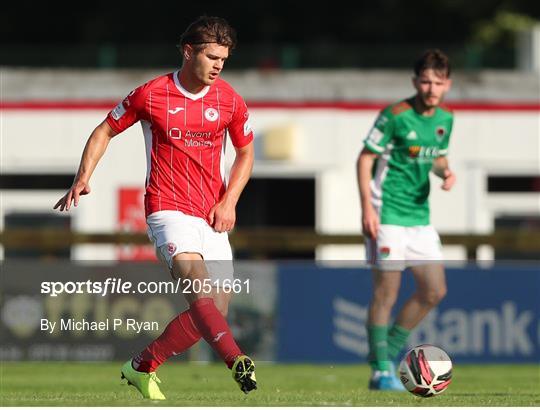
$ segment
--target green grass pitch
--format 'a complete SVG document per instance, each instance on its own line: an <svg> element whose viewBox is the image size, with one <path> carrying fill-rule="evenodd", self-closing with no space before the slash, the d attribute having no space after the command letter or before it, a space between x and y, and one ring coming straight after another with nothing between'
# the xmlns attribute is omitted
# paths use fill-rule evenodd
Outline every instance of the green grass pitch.
<svg viewBox="0 0 540 410"><path fill-rule="evenodd" d="M257 370L259 389L246 395L240 392L227 369L221 365L167 363L159 369L158 374L162 381L162 390L167 397L165 402L143 401L136 390L120 382L120 363L21 363L3 362L0 368L0 406L151 406L155 405L174 406L439 406L540 406L540 366L533 365L455 365L453 381L448 390L439 396L425 399L416 397L409 393L392 393L370 392L367 388L369 369L364 365L279 365L259 363Z"/></svg>

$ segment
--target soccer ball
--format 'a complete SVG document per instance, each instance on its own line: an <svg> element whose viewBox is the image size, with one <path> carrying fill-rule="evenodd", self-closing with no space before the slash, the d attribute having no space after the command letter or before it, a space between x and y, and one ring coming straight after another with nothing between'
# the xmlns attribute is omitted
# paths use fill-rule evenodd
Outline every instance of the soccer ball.
<svg viewBox="0 0 540 410"><path fill-rule="evenodd" d="M399 375L402 383L408 391L418 396L425 397L429 397L440 394L445 391L451 382L452 376L452 363L450 358L444 350L432 345L425 344L417 346L409 351L402 360L399 367Z"/></svg>

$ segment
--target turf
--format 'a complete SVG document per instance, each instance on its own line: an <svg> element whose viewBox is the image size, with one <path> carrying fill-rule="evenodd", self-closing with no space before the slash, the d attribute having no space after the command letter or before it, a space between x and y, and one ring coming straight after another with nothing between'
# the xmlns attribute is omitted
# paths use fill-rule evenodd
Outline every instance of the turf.
<svg viewBox="0 0 540 410"><path fill-rule="evenodd" d="M143 401L135 389L122 384L119 377L120 363L7 363L1 364L0 377L0 406L152 406L156 405L173 406L540 406L540 371L537 365L463 365L454 367L454 379L448 390L439 396L425 399L416 397L409 393L393 393L371 392L367 389L368 367L359 365L343 366L318 365L276 365L259 363L257 371L259 389L247 395L241 394L225 366L175 363L165 364L158 372L162 382L162 389L167 398L164 402Z"/></svg>

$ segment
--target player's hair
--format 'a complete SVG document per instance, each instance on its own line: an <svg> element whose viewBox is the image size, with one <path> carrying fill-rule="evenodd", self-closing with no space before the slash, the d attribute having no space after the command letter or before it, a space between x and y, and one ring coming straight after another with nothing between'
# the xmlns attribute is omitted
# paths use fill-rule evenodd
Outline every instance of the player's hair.
<svg viewBox="0 0 540 410"><path fill-rule="evenodd" d="M445 74L449 79L451 70L450 65L449 58L443 52L438 49L427 49L421 56L414 64L414 71L416 76L419 76L424 70L431 69L440 74Z"/></svg>
<svg viewBox="0 0 540 410"><path fill-rule="evenodd" d="M235 47L237 42L236 31L225 19L219 17L203 15L189 25L185 31L181 36L179 44L179 48L181 49L187 44L191 45L198 51L203 48L206 43L216 43L222 46L228 47L230 53Z"/></svg>

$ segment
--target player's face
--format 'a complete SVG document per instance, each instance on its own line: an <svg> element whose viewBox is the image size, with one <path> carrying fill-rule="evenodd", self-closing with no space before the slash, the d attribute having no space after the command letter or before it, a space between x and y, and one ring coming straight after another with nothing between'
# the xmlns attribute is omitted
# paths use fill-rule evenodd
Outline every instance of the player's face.
<svg viewBox="0 0 540 410"><path fill-rule="evenodd" d="M215 82L224 66L224 64L229 55L229 51L228 47L219 45L216 43L208 43L202 50L193 52L192 67L193 73L198 81L202 84L207 85L211 85Z"/></svg>
<svg viewBox="0 0 540 410"><path fill-rule="evenodd" d="M413 84L417 91L417 95L426 107L430 108L438 106L442 101L444 96L449 89L452 81L443 73L438 72L432 69L427 69L422 71L419 76L413 78Z"/></svg>

